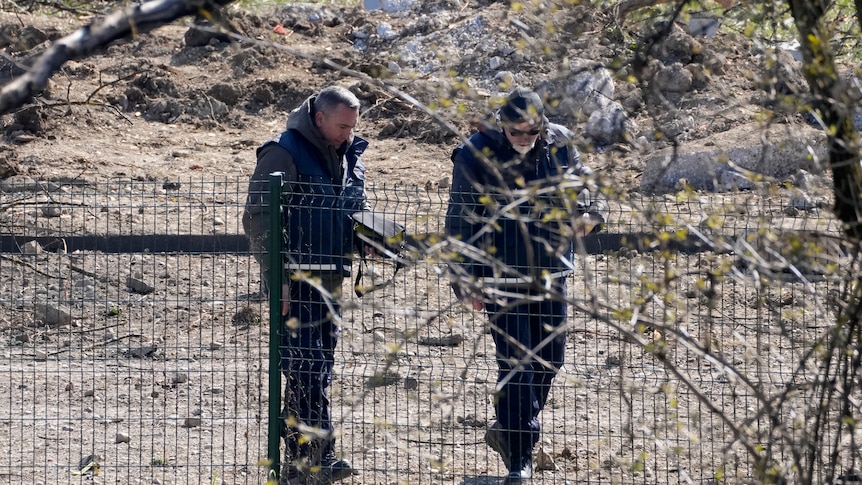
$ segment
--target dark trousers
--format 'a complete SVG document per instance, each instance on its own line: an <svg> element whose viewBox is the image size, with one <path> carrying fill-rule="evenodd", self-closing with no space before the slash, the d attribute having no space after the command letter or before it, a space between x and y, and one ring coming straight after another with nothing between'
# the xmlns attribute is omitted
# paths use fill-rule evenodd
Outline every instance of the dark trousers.
<svg viewBox="0 0 862 485"><path fill-rule="evenodd" d="M281 355L281 369L286 380L284 409L285 441L288 458L294 462L304 461L312 465L318 464L321 458L334 453L334 440L331 435L332 427L328 389L331 383L335 348L340 330L333 317L340 317L340 288L343 277L338 274L322 277L321 284L333 297L326 296L306 282L293 282L290 289L290 312L283 320L280 349Z"/></svg>
<svg viewBox="0 0 862 485"><path fill-rule="evenodd" d="M511 452L510 463L517 467L530 457L534 446L539 441L541 428L538 415L545 406L553 379L564 363L565 341L565 331L561 327L566 322L567 308L565 301L545 299L541 301L518 303L508 307L497 302L487 304L486 309L492 326L491 333L497 349L498 383L495 399L495 408L502 435ZM533 358L526 357L530 348L539 359L549 364L551 368ZM565 294L564 284L561 293Z"/></svg>

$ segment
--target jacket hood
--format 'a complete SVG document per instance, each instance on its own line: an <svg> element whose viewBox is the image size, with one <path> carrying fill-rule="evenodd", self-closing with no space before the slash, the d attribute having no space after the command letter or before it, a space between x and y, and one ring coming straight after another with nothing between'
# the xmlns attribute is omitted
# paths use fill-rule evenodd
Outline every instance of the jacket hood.
<svg viewBox="0 0 862 485"><path fill-rule="evenodd" d="M316 95L312 95L307 98L299 107L290 112L287 120L286 129L298 131L318 149L322 153L328 153L332 146L324 137L315 123L312 108ZM347 146L351 145L353 141L353 137L342 146L333 147L340 152Z"/></svg>

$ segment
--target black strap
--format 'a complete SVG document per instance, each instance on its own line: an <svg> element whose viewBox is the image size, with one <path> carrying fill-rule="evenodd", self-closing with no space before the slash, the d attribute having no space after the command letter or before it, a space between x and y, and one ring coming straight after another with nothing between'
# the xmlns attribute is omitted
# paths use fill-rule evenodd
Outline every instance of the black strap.
<svg viewBox="0 0 862 485"><path fill-rule="evenodd" d="M393 283L397 272L405 265L400 261L395 262L395 269L391 278L381 283L378 283L366 288L359 285L362 277L362 267L367 264L364 254L361 259L354 283L354 290L357 297L362 297L371 292L388 286Z"/></svg>
<svg viewBox="0 0 862 485"><path fill-rule="evenodd" d="M359 249L360 259L361 259L354 284L354 290L357 296L360 297L373 291L386 287L393 283L398 271L409 263L413 263L413 260L407 251L407 248L417 251L427 250L429 246L428 241L433 234L429 233L424 233L417 235L404 234L403 249L392 255L390 259L394 261L395 267L392 277L385 281L371 286L367 288L361 288L360 283L362 276L363 265L367 265L366 255L362 248ZM364 236L360 236L360 240L369 244L375 244Z"/></svg>

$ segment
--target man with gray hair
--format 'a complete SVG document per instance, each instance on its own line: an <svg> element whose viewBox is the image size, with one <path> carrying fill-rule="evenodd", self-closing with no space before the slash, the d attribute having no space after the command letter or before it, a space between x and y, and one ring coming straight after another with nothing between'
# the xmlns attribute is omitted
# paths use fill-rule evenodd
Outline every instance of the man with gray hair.
<svg viewBox="0 0 862 485"><path fill-rule="evenodd" d="M500 455L509 472L502 483L509 485L528 483L533 475L532 451L541 434L539 416L546 403L553 379L564 364L567 313L566 280L573 272L574 240L600 228L607 220L607 205L596 190L589 191L592 170L582 164L570 130L546 119L543 100L531 89L517 87L502 99L502 106L480 124L479 131L452 151L453 175L445 226L453 240L456 256L452 263L452 284L455 295L477 310L485 310L490 320L498 367L498 385L493 399L497 419L485 434L486 443Z"/></svg>
<svg viewBox="0 0 862 485"><path fill-rule="evenodd" d="M281 484L327 484L350 476L355 472L347 461L336 457L328 391L331 382L335 348L339 333L341 285L344 278L350 275L353 246L353 212L369 209L364 187L365 170L360 158L369 143L353 134L359 115L360 101L344 87L331 86L310 97L289 115L286 130L257 149L257 166L250 180L247 200L242 222L253 252L261 265L262 281L268 280L267 250L269 237L267 231L269 218L268 179L270 173L282 172L285 190L282 201L283 225L283 259L281 369L286 378L283 435L287 455L280 479Z"/></svg>

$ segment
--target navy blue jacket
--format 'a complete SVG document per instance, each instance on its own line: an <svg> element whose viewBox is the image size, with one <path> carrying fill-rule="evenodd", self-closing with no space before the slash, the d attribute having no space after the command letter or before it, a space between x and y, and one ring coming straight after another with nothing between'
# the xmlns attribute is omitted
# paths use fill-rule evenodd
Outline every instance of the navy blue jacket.
<svg viewBox="0 0 862 485"><path fill-rule="evenodd" d="M538 138L532 151L522 157L514 150L503 132L497 127L486 127L469 138L469 144L461 144L452 152L453 176L445 225L448 234L478 249L473 251L463 247L459 251L460 265L470 274L485 283L500 286L520 285L564 277L572 271L573 235L559 204L568 195L553 191L556 178L585 176L591 171L581 164L579 154L571 142L572 132L561 125L546 123L545 132Z"/></svg>
<svg viewBox="0 0 862 485"><path fill-rule="evenodd" d="M350 275L353 246L353 222L350 215L357 211L362 210L365 202L364 183L364 168L359 158L369 144L365 140L356 136L346 150L344 156L346 163L344 174L332 174L320 163L317 149L296 130L290 129L262 145L261 149L269 143L278 143L292 155L297 173L296 180L289 185L283 198L286 258L285 267L289 272L302 271L318 272L323 271L340 273L345 276Z"/></svg>

